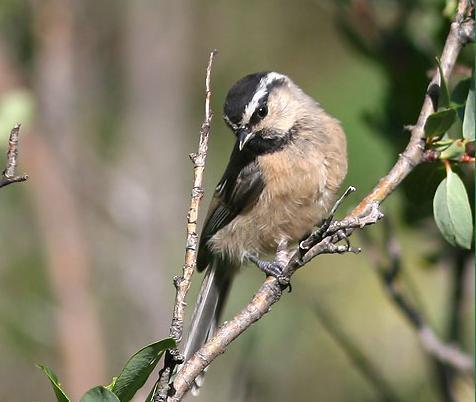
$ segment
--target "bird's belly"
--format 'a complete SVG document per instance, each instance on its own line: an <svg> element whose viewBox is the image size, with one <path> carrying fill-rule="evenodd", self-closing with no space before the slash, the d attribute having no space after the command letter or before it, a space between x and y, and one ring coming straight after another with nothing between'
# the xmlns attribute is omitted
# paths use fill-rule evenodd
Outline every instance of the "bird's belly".
<svg viewBox="0 0 476 402"><path fill-rule="evenodd" d="M274 255L279 243L284 240L290 245L300 240L325 218L334 199L333 192L326 188L325 173L316 169L310 174L293 168L294 178L281 175L275 175L272 183L268 181L256 204L247 211L243 211L229 224L215 234L210 241L211 249L215 252L223 253L234 261L242 261L246 253L253 253L259 255Z"/></svg>

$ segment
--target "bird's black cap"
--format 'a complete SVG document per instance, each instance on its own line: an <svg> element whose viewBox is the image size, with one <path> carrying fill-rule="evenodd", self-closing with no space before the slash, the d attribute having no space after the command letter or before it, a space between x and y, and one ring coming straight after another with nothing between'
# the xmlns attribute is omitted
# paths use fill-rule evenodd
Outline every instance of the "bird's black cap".
<svg viewBox="0 0 476 402"><path fill-rule="evenodd" d="M237 124L241 121L245 107L250 103L259 85L262 78L266 76L270 72L260 72L247 75L239 80L232 86L227 95L224 106L224 113L232 123Z"/></svg>

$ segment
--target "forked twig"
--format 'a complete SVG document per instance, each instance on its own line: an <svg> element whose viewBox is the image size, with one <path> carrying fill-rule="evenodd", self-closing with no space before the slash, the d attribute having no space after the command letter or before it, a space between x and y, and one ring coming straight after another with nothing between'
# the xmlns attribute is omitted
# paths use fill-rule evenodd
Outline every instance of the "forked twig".
<svg viewBox="0 0 476 402"><path fill-rule="evenodd" d="M7 154L7 161L5 170L4 170L0 179L0 188L9 185L13 183L23 182L28 179L28 175L16 176L16 170L18 153L18 149L19 133L21 125L17 123L13 128L10 133L9 140L9 144Z"/></svg>

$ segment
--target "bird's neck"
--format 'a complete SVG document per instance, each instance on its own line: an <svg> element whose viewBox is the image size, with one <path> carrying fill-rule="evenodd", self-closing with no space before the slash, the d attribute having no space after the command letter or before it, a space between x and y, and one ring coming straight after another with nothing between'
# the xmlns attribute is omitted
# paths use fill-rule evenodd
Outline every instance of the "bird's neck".
<svg viewBox="0 0 476 402"><path fill-rule="evenodd" d="M275 132L271 130L263 130L257 133L248 143L245 150L256 157L262 155L263 155L280 151L292 142L294 138L295 133L295 129L291 128L287 133L281 133Z"/></svg>

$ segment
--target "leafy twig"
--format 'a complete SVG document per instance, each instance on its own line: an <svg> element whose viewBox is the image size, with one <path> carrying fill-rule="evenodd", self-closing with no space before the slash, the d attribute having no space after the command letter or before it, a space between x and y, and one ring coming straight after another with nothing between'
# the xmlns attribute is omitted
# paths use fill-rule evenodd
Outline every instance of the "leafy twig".
<svg viewBox="0 0 476 402"><path fill-rule="evenodd" d="M318 303L314 303L312 307L313 311L322 325L341 348L348 357L354 366L375 390L379 396L378 400L384 402L397 402L401 401L380 371L359 348L357 344L348 336L335 319Z"/></svg>

